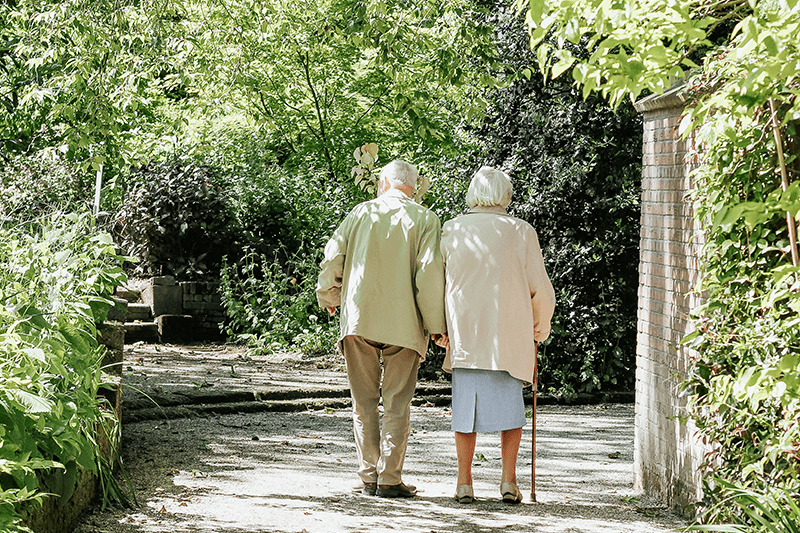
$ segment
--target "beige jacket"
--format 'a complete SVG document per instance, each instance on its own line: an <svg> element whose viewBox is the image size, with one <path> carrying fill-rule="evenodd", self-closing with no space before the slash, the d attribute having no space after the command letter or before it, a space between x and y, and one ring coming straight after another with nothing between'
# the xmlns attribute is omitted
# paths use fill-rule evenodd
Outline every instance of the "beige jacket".
<svg viewBox="0 0 800 533"><path fill-rule="evenodd" d="M450 351L443 367L449 372L452 368L469 368L508 371L513 377L532 383L536 341L543 341L549 336L551 319L555 308L555 292L546 272L536 231L528 223L507 214L503 208L473 208L470 213L449 221L444 225L441 245L446 267L446 308Z"/></svg>
<svg viewBox="0 0 800 533"><path fill-rule="evenodd" d="M414 202L399 190L391 189L375 199L359 204L346 217L326 245L316 290L319 305L324 308L341 305L340 340L349 335L358 335L374 341L413 349L424 358L430 334L446 332L444 308L444 271L440 247L441 226L438 217L428 209Z"/></svg>

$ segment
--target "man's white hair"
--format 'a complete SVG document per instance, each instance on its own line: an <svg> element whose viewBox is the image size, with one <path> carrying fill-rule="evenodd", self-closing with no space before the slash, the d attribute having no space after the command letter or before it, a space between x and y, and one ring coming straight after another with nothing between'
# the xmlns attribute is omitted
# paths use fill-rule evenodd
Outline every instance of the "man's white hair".
<svg viewBox="0 0 800 533"><path fill-rule="evenodd" d="M380 172L379 179L385 179L390 187L407 185L413 189L416 185L418 177L418 171L414 165L401 160L394 160L383 167Z"/></svg>
<svg viewBox="0 0 800 533"><path fill-rule="evenodd" d="M466 203L470 208L477 207L501 207L506 208L510 203L513 191L511 181L508 175L504 172L489 166L483 166L474 175L469 186L466 198Z"/></svg>

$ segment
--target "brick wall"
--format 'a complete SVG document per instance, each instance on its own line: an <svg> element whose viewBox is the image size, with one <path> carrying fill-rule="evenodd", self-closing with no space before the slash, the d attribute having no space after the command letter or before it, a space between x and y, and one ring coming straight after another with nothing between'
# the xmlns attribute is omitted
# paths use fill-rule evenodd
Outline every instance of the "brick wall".
<svg viewBox="0 0 800 533"><path fill-rule="evenodd" d="M225 319L225 313L219 293L219 283L180 282L183 292L183 314L194 316L195 326L206 339L216 339L222 337L219 326Z"/></svg>
<svg viewBox="0 0 800 533"><path fill-rule="evenodd" d="M697 473L704 451L691 425L682 424L678 418L685 413L686 399L680 396L679 384L686 376L690 351L678 343L691 329L688 312L701 302L690 292L699 278L699 258L700 235L693 221L691 205L684 197L691 186L689 161L690 141L683 141L677 131L685 104L681 91L677 88L663 95L645 98L636 104L644 122L642 204L639 279L636 388L635 444L635 488L658 498L669 506L682 510L702 497L700 479Z"/></svg>

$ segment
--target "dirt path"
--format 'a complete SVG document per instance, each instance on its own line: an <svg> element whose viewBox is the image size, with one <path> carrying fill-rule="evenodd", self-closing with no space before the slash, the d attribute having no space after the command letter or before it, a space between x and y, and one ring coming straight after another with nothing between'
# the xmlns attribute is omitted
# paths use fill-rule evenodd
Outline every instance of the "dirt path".
<svg viewBox="0 0 800 533"><path fill-rule="evenodd" d="M127 389L123 394L132 419L123 426L123 458L132 478L140 507L126 510L95 511L85 517L75 533L170 532L372 532L376 531L439 532L624 532L659 533L673 531L686 524L678 516L632 492L633 405L541 406L537 437L537 503L530 503L530 425L524 433L518 473L525 500L520 506L503 505L499 497L500 453L497 434L479 435L474 480L477 503L463 506L453 502L456 464L448 407L425 401L412 409L412 432L403 480L420 487L420 496L409 500L382 499L353 493L350 488L355 479L355 454L349 408L336 407L345 378L336 362L304 361L288 356L246 360L238 350L196 347L155 347L142 345L127 351L124 381L161 399L176 401L156 416ZM237 395L238 402L219 402L226 391ZM181 397L193 407L189 410L178 402ZM258 389L262 399L250 399ZM233 371L225 365L233 361Z"/></svg>

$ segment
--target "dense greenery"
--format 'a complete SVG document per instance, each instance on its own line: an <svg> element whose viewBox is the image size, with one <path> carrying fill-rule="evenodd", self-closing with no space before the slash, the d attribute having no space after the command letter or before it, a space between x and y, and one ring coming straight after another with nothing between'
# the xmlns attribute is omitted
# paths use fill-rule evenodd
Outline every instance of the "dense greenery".
<svg viewBox="0 0 800 533"><path fill-rule="evenodd" d="M545 82L539 74L518 77L513 83L494 92L485 120L469 132L478 140L479 149L470 155L475 164L489 164L510 171L516 193L509 211L533 224L539 234L549 275L558 293L551 340L540 348L540 369L542 390L567 395L613 390L633 390L635 357L642 136L641 119L630 105L623 105L614 113L604 100L593 97L586 99L564 78ZM499 19L497 25L502 36L500 52L514 71L521 72L535 61L526 36L517 20Z"/></svg>
<svg viewBox="0 0 800 533"><path fill-rule="evenodd" d="M0 297L4 304L0 309L0 531L22 531L19 520L20 504L30 500L41 501L44 493L56 494L63 503L69 499L75 486L78 469L83 468L99 474L110 489L115 487L108 456L103 455L103 446L115 446L118 423L114 410L96 394L104 380L101 367L103 353L96 340L96 325L104 319L109 309L111 292L125 279L111 236L94 229L90 217L58 216L37 223L0 230Z"/></svg>
<svg viewBox="0 0 800 533"><path fill-rule="evenodd" d="M681 129L697 141L699 151L693 198L697 220L704 226L703 279L698 287L708 302L696 310L696 331L685 340L697 351L686 386L693 394L689 413L709 447L704 478L707 497L716 504L707 510L706 520L732 520L743 526L718 530L796 531L800 522L797 506L786 505L800 493L800 393L798 257L794 225L800 211L798 188L798 141L800 53L800 8L796 0L702 3L677 1L659 9L645 0L616 5L592 0L567 0L556 3L519 1L532 32L532 42L543 70L555 76L568 71L587 95L598 90L615 104L646 91L664 91L675 77L684 77L701 62L686 88L692 99ZM594 53L586 58L572 53L575 43L586 43ZM772 521L775 512L781 520Z"/></svg>
<svg viewBox="0 0 800 533"><path fill-rule="evenodd" d="M129 255L140 259L136 264L137 272L147 276L158 275L172 275L182 279L201 279L209 274L218 275L222 257L231 252L236 229L221 183L210 168L177 161L159 165L150 165L132 171L125 202L115 216L114 225L116 239Z"/></svg>
<svg viewBox="0 0 800 533"><path fill-rule="evenodd" d="M7 171L0 173L9 196L2 202L7 218L23 220L50 202L76 207L92 203L96 173L104 180L101 208L111 213L109 229L126 254L139 257L133 275L172 274L184 279L222 279L229 318L226 331L261 346L298 346L310 351L330 349L335 322L315 308L313 282L324 242L350 207L370 196L369 183L355 183L353 172L401 157L415 162L433 185L424 199L444 220L464 211L464 193L471 174L483 163L498 165L513 174L517 192L512 211L537 226L560 298L551 342L542 349L542 382L549 391L564 394L630 388L635 337L636 205L640 126L629 108L614 115L603 101L585 101L567 83L544 84L529 69L532 59L522 27L504 2L460 0L427 3L326 1L283 4L250 0L98 3L21 0L0 7L6 12L0 83L6 102ZM378 149L376 161L354 161L353 150L369 143ZM434 377L442 354L432 352L424 376ZM27 188L27 176L58 187ZM114 14L99 20L97 9Z"/></svg>

